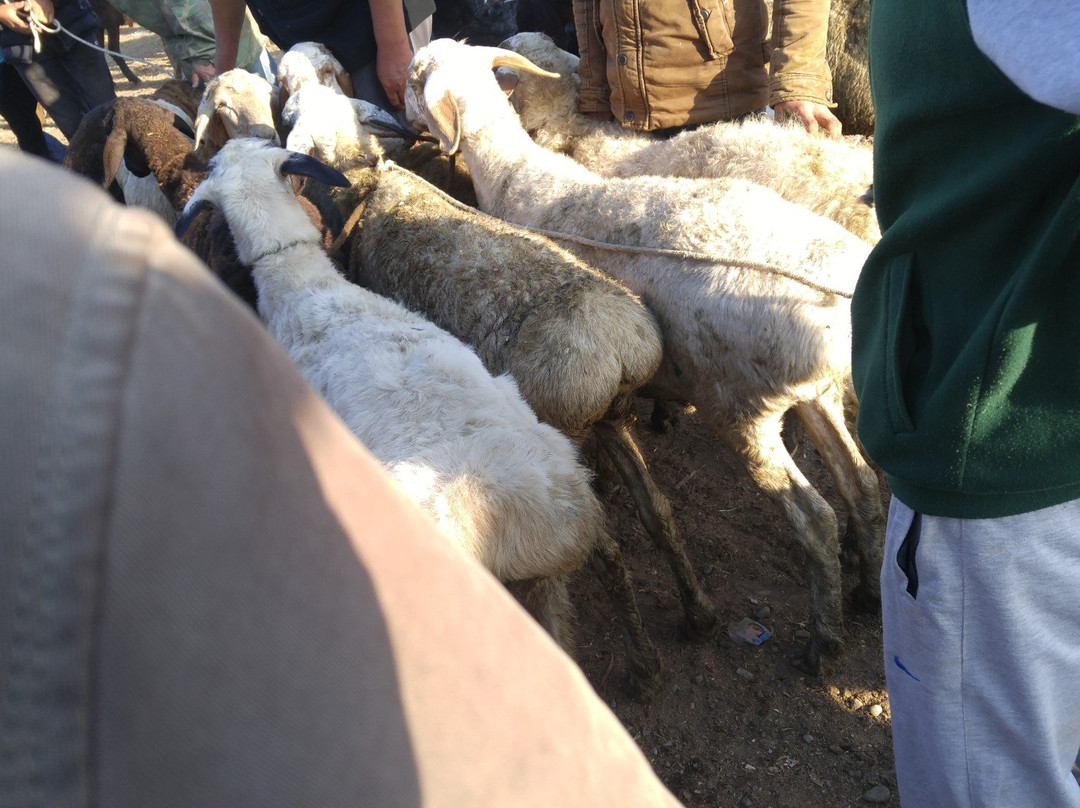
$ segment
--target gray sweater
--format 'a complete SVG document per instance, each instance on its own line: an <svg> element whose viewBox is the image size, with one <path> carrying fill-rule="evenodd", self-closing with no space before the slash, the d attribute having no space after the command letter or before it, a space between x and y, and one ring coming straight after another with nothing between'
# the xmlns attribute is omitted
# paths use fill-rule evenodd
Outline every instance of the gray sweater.
<svg viewBox="0 0 1080 808"><path fill-rule="evenodd" d="M1067 111L1080 114L1080 2L1058 0L967 0L969 20L975 42L993 63L1018 87L1037 101Z"/></svg>

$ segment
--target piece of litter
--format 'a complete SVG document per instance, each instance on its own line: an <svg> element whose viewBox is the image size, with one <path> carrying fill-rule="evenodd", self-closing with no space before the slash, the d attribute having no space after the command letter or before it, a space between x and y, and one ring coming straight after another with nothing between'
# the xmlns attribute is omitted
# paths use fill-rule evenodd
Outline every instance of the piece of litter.
<svg viewBox="0 0 1080 808"><path fill-rule="evenodd" d="M749 618L744 618L737 623L728 626L728 636L738 644L760 645L771 637L771 631L761 624Z"/></svg>

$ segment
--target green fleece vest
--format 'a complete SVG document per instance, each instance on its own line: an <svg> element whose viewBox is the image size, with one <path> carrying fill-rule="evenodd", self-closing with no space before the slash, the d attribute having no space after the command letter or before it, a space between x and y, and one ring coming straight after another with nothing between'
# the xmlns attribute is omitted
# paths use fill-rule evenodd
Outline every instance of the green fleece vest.
<svg viewBox="0 0 1080 808"><path fill-rule="evenodd" d="M1080 118L1033 101L1008 80L974 45L963 0L873 0L870 29L870 63L875 110L875 196L884 235L865 265L853 301L853 374L860 405L858 432L871 457L885 470L893 493L910 507L927 514L963 518L1003 517L1080 498Z"/></svg>

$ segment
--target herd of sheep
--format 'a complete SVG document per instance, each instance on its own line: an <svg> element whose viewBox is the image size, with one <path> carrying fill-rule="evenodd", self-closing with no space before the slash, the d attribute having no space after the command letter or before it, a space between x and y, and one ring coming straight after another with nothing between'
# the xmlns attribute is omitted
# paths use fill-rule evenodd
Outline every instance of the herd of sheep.
<svg viewBox="0 0 1080 808"><path fill-rule="evenodd" d="M240 70L220 75L200 98L179 82L169 82L150 98L116 100L91 112L70 144L67 165L107 187L119 200L149 208L176 225L179 237L253 309L311 383L444 535L501 580L548 632L572 654L567 576L587 565L599 576L625 631L628 667L644 698L660 685L661 662L640 618L632 582L582 459L582 443L592 435L606 473L618 474L632 495L647 531L669 563L681 596L688 635L702 640L716 633L717 611L691 566L669 502L653 480L631 430L636 395L694 408L789 519L806 554L812 597L811 635L800 664L813 673L840 657L844 646L838 516L793 462L781 436L785 415L793 411L824 461L848 512L846 546L858 563L857 604L876 607L884 519L879 482L852 435L849 303L859 271L879 232L867 192L871 182L870 146L858 137L834 142L766 119L702 127L663 141L577 114L576 59L539 34L518 34L496 48L438 39L416 53L407 78L406 111L420 136L377 108L348 97L344 71L324 49L306 42L282 57L276 87Z"/></svg>

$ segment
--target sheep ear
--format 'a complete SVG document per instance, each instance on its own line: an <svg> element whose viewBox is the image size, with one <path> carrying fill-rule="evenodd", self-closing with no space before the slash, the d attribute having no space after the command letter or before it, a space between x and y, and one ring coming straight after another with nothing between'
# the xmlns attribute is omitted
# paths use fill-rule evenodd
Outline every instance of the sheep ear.
<svg viewBox="0 0 1080 808"><path fill-rule="evenodd" d="M188 204L178 219L175 226L175 233L178 240L182 238L196 217L205 210L213 206L209 200L203 199L192 199Z"/></svg>
<svg viewBox="0 0 1080 808"><path fill-rule="evenodd" d="M127 132L122 129L114 129L106 140L103 151L103 188L108 189L114 180L124 157L127 141Z"/></svg>
<svg viewBox="0 0 1080 808"><path fill-rule="evenodd" d="M201 147L197 144L193 148L199 158L205 161L214 156L224 145L229 139L229 132L223 120L222 110L226 107L218 106L207 117L207 121L203 126L203 131L201 141Z"/></svg>
<svg viewBox="0 0 1080 808"><path fill-rule="evenodd" d="M351 98L353 95L353 83L350 74L343 69L340 71L336 71L335 77L345 96Z"/></svg>
<svg viewBox="0 0 1080 808"><path fill-rule="evenodd" d="M197 151L206 133L207 128L210 122L210 116L205 113L200 113L196 118L195 122L193 151Z"/></svg>
<svg viewBox="0 0 1080 808"><path fill-rule="evenodd" d="M498 53L493 54L492 68L507 67L548 78L559 78L560 74L545 70L537 66L523 56L515 52L491 48Z"/></svg>
<svg viewBox="0 0 1080 808"><path fill-rule="evenodd" d="M275 83L271 98L271 109L274 122L281 134L281 118L285 105L288 100L290 93L284 83L279 80Z"/></svg>
<svg viewBox="0 0 1080 808"><path fill-rule="evenodd" d="M459 112L454 97L446 90L436 102L427 106L435 128L432 133L438 137L442 148L449 154L454 154L459 150L460 141Z"/></svg>
<svg viewBox="0 0 1080 808"><path fill-rule="evenodd" d="M281 165L280 170L283 175L298 175L312 178L329 185L340 187L349 187L350 183L346 177L335 169L306 154L292 153Z"/></svg>

